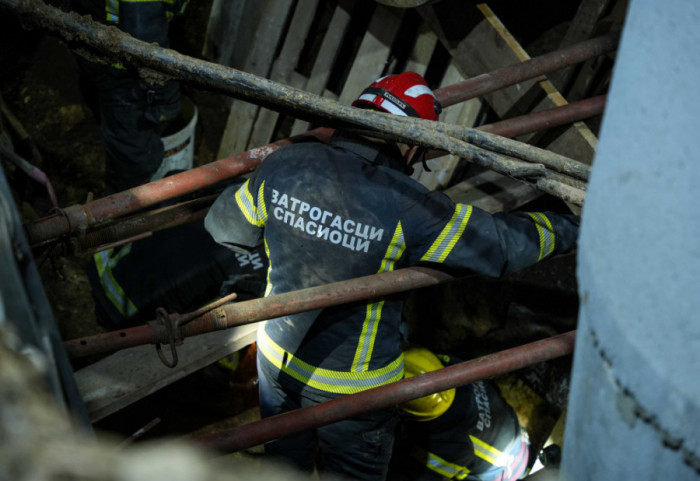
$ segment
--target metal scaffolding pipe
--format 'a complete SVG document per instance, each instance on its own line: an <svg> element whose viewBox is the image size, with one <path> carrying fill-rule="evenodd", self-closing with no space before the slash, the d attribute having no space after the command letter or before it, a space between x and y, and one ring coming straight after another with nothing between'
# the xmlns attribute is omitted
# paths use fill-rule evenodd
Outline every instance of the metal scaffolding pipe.
<svg viewBox="0 0 700 481"><path fill-rule="evenodd" d="M274 143L204 165L160 180L81 205L68 207L59 214L28 223L24 226L31 245L36 247L72 232L84 230L105 221L126 215L136 210L191 193L208 186L254 170L266 156L282 147L309 138L313 138L327 143L334 130L320 127L294 138L281 140ZM478 130L505 137L513 137L574 122L602 113L605 106L605 95L477 127ZM103 242L116 242L123 238L113 231L111 238L102 233ZM446 151L436 150L428 153L427 159L445 155ZM573 168L587 177L587 169L575 164ZM98 245L93 242L84 244L84 248ZM92 223L87 222L91 217Z"/></svg>
<svg viewBox="0 0 700 481"><path fill-rule="evenodd" d="M142 214L122 218L115 222L109 223L102 227L90 231L83 235L76 237L74 242L76 253L89 254L120 245L164 229L204 219L211 205L217 199L218 193L197 198L177 204L149 211Z"/></svg>
<svg viewBox="0 0 700 481"><path fill-rule="evenodd" d="M433 393L460 386L570 354L574 351L576 330L464 362L435 371L318 404L250 423L231 429L195 438L194 442L213 450L224 453L229 453L254 446L305 430L312 429L367 412L383 409Z"/></svg>
<svg viewBox="0 0 700 481"><path fill-rule="evenodd" d="M598 115L602 114L606 105L607 95L602 95L574 102L565 105L523 115L477 127L478 130L509 138L572 123Z"/></svg>
<svg viewBox="0 0 700 481"><path fill-rule="evenodd" d="M324 118L342 113L350 121L362 120L352 110L332 108L302 91L231 69L179 55L175 52L150 45L88 21L77 19L35 0L22 2L7 0L0 0L0 5L11 7L39 26L53 30L71 40L76 32L83 34L78 36L95 48L108 51L115 36L119 41L119 48L128 54L131 60L139 60L153 68L163 67L163 71L176 75L181 74L184 79L232 95L266 104L274 97L280 102L290 103L307 112L316 114ZM37 246L95 223L149 206L156 202L173 198L177 189L164 189L169 195L161 196L158 200L138 197L132 197L135 189L101 199L110 207L103 217L99 214L100 205L70 206L58 215L42 219L27 226L27 233L32 246ZM498 75L485 74L484 81L493 85L478 91L501 88L511 81L515 83L532 74L539 75L543 66L565 66L552 60L535 62L538 68L531 67L530 61L512 66L513 70L523 69L523 73L516 75L510 70ZM564 56L572 60L581 61L616 47L617 40L610 39L616 34L611 34L587 42L578 54L571 53ZM454 88L450 91L439 90L435 92L445 105L451 105L459 99L471 98L476 92L456 96L455 91L460 89ZM456 151L461 151L467 157L484 162L483 156L492 154L487 151L462 151L468 147L460 143L448 142ZM523 166L509 170L512 166L505 166L504 170L510 175L519 171L534 174ZM431 132L423 132L419 124L409 124L404 127L413 127L416 138ZM400 122L407 119L380 119L402 130ZM486 159L489 168L497 169L500 158ZM576 52L575 46L566 48L564 52ZM557 57L558 52L553 52L547 56ZM491 77L499 77L499 81L493 81ZM184 193L193 191L179 190Z"/></svg>
<svg viewBox="0 0 700 481"><path fill-rule="evenodd" d="M619 32L612 32L607 34L555 51L536 57L514 65L501 68L489 73L482 74L453 85L441 89L441 101L448 105L454 104L508 87L522 81L531 79L587 60L616 50L619 42Z"/></svg>
<svg viewBox="0 0 700 481"><path fill-rule="evenodd" d="M24 0L18 4L17 12L27 15L25 19L65 37L70 41L79 38L81 43L142 69L149 69L154 76L159 73L206 88L211 89L281 112L289 112L298 117L315 120L332 126L351 126L379 131L394 136L397 141L434 149L443 149L478 165L515 178L530 179L542 176L547 172L544 165L518 160L481 147L463 140L471 129L464 127L461 135L448 135L440 129L448 124L410 117L387 115L380 112L355 108L287 85L221 65L192 58L136 39L113 28L108 28L86 18L68 14L37 0ZM0 0L0 5L7 4L9 0ZM502 137L498 142L506 142Z"/></svg>
<svg viewBox="0 0 700 481"><path fill-rule="evenodd" d="M70 206L58 213L23 225L31 246L36 247L55 240L65 235L97 225L101 223L199 190L252 171L258 166L266 156L284 146L289 145L300 139L312 137L324 142L329 141L332 129L317 129L300 136L280 141L166 177L140 186L80 205Z"/></svg>
<svg viewBox="0 0 700 481"><path fill-rule="evenodd" d="M161 215L156 216L149 212L141 215L118 220L114 223L109 223L106 227L91 231L79 239L79 249L86 250L100 246L115 245L129 236L136 236L196 220L205 216L209 207L204 207L195 215L179 206L171 206L160 210ZM521 116L478 127L476 129L507 137L511 137L575 122L602 113L605 105L605 95ZM589 170L587 165L573 164L564 168L576 175L587 178ZM320 134L329 129L319 129L308 134L320 140L329 136ZM425 156L429 159L445 155L446 151L431 151ZM549 162L562 162L554 153ZM164 218L166 215L170 221L166 227ZM272 144L271 149L278 149L278 145ZM174 210L181 210L180 215L175 214ZM231 161L238 157L232 157L224 160ZM546 185L541 188L541 190L547 189Z"/></svg>
<svg viewBox="0 0 700 481"><path fill-rule="evenodd" d="M154 322L141 326L103 333L97 335L65 341L64 345L70 358L76 358L111 352L148 343L166 344L171 339L180 339L191 336L283 316L397 293L437 284L456 279L452 275L433 269L422 267L410 267L404 269L351 279L310 288L220 306L192 320L180 328L177 318L170 318L170 326L165 326Z"/></svg>

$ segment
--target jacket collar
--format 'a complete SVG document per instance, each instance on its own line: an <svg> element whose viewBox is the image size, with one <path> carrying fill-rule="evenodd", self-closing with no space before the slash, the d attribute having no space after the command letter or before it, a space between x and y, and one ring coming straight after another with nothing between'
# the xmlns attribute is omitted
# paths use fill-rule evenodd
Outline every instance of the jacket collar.
<svg viewBox="0 0 700 481"><path fill-rule="evenodd" d="M351 152L362 158L367 163L374 166L386 166L404 172L403 163L403 158L400 151L394 143L377 142L353 133L341 130L337 130L332 137L329 144Z"/></svg>

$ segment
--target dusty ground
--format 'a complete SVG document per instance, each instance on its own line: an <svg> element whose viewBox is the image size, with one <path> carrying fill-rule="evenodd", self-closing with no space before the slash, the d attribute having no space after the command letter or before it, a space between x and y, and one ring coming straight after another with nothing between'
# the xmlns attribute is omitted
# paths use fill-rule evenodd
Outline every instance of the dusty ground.
<svg viewBox="0 0 700 481"><path fill-rule="evenodd" d="M52 180L61 207L85 202L90 193L99 198L103 189L104 157L95 120L78 92L74 63L70 53L62 42L36 31L26 31L6 16L0 19L0 51L4 60L0 76L0 94L13 113L26 129L43 157L35 162ZM409 303L415 316L425 316L436 304L445 307L431 330L421 333L421 339L430 339L430 343L468 358L574 328L577 309L574 256L565 256L500 282L481 282L469 280L444 289L418 291ZM228 397L228 373L213 369L168 388L119 417L107 420L100 426L126 434L142 426L158 414L164 420L155 433L185 433L194 431L251 406ZM103 331L94 316L94 303L84 269L87 258L61 255L61 245L42 253L37 261L60 331L66 340L86 336ZM558 419L561 397L565 398L567 366L565 362L551 369L522 376L503 376L498 382L535 438L546 436ZM227 113L226 101L219 96L191 89L184 90L197 104L200 118L196 134L195 166L214 161ZM172 46L183 53L199 56L208 2L192 2L187 14L189 20L173 27L183 33L176 38L186 39ZM45 215L48 204L34 202L31 194L41 190L9 172L17 190L17 199L23 219L29 221ZM555 393L554 397L545 401L530 388L534 383L542 391ZM465 299L464 291L474 294Z"/></svg>

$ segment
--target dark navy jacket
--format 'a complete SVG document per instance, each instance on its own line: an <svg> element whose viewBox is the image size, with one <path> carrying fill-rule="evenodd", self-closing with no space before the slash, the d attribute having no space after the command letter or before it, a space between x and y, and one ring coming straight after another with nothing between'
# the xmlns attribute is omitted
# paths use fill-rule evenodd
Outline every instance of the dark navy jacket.
<svg viewBox="0 0 700 481"><path fill-rule="evenodd" d="M396 441L394 458L388 481L437 481L447 479L487 481L517 479L524 474L528 460L527 436L520 426L516 414L501 395L495 385L486 379L456 388L454 400L448 409L436 419L421 421L406 413L402 415L401 429ZM447 365L461 361L454 357Z"/></svg>
<svg viewBox="0 0 700 481"><path fill-rule="evenodd" d="M444 194L429 190L400 171L388 167L399 160L394 152L360 139L337 135L329 144L303 143L286 147L270 154L240 189L226 189L215 202L205 220L205 226L217 242L232 247L254 247L264 243L269 260L267 296L425 263L464 269L494 277L526 267L550 255L574 248L578 229L569 217L539 213L491 215L469 205L455 204ZM400 325L402 306L401 296L390 296L272 319L260 327L257 338L261 367L284 386L309 395L332 397L357 392L403 378Z"/></svg>

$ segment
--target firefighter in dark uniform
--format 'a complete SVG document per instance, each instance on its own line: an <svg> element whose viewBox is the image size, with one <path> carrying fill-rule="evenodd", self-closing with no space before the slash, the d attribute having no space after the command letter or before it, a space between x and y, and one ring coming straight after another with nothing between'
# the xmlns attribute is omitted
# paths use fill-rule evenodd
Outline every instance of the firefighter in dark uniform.
<svg viewBox="0 0 700 481"><path fill-rule="evenodd" d="M475 481L511 481L519 479L526 474L529 455L529 444L527 434L521 427L515 413L491 382L483 380L400 404L402 412L399 432L388 481L443 481L447 479ZM437 370L461 361L454 357L436 355L426 348L415 346L404 351L404 368L406 378Z"/></svg>
<svg viewBox="0 0 700 481"><path fill-rule="evenodd" d="M99 121L102 142L106 153L106 163L105 196L149 182L164 159L164 149L161 137L165 129L180 114L180 89L177 80L148 80L139 76L138 72L119 63L110 64L82 48L75 50L80 77L80 90ZM88 14L101 23L114 26L140 40L165 47L169 45L168 32L171 19L183 13L189 0L68 0L66 7L81 14Z"/></svg>
<svg viewBox="0 0 700 481"><path fill-rule="evenodd" d="M453 203L445 194L428 190L406 174L403 155L395 143L380 142L338 131L329 143L301 143L282 148L267 157L240 189L226 189L214 203L204 223L216 241L235 249L247 249L264 244L269 263L266 296L425 263L470 270L496 278L533 264L546 257L575 248L578 231L576 218L546 213L489 214L472 206ZM402 296L395 295L271 319L260 325L257 336L260 406L263 418L403 379ZM384 409L266 443L266 453L279 457L304 470L312 470L316 460L319 471L359 479L385 479L392 450L397 409ZM410 72L379 78L352 105L436 121L441 107L421 75Z"/></svg>

